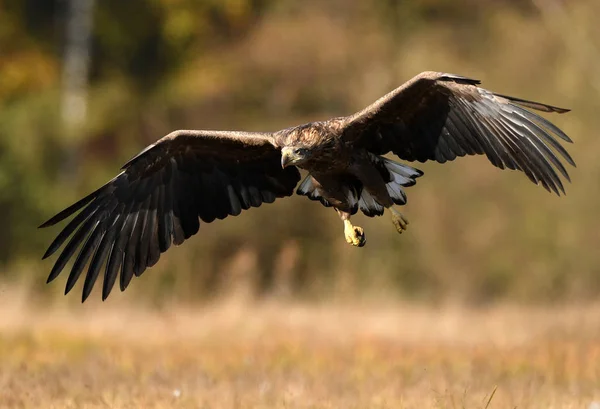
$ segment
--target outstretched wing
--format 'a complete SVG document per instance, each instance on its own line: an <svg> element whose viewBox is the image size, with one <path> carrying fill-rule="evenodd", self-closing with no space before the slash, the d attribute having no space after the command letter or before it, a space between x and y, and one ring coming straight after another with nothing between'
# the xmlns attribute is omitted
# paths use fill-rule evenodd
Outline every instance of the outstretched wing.
<svg viewBox="0 0 600 409"><path fill-rule="evenodd" d="M138 276L159 260L160 255L173 244L178 245L198 231L200 224L199 218L206 223L232 215L238 215L242 210L272 202L277 198L290 196L300 178L299 169L292 167L281 168L279 151L269 134L252 133L179 130L166 136L144 150L123 166L121 173L105 185L58 214L39 227L52 226L81 210L56 237L42 258L50 257L71 237L59 256L48 278L48 283L56 278L81 245L67 281L65 294L71 290L91 257L84 284L82 302L88 297L104 263L105 267L102 298L108 297L120 270L120 288L124 291L134 274Z"/></svg>
<svg viewBox="0 0 600 409"><path fill-rule="evenodd" d="M376 154L384 154L391 151L402 159L421 162L433 160L443 163L465 155L485 154L492 164L500 168L518 169L524 172L532 182L541 184L548 190L560 195L564 188L557 171L566 179L570 180L561 158L575 167L574 161L556 139L572 142L566 134L547 120L525 108L548 112L564 113L569 110L493 93L478 86L479 81L450 74L425 71L356 114L346 118L344 139L359 148L364 148Z"/></svg>

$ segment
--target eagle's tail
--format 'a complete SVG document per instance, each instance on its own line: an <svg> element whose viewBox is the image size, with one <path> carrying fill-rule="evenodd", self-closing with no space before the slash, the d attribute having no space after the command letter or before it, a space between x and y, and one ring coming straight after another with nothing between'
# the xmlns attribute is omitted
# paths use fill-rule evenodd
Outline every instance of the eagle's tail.
<svg viewBox="0 0 600 409"><path fill-rule="evenodd" d="M384 157L379 157L388 172L391 180L387 183L388 191L392 196L392 191L390 191L391 185L406 187L412 186L416 184L416 178L421 177L424 173L420 170L404 164L393 161ZM406 199L402 202L397 204L406 204Z"/></svg>
<svg viewBox="0 0 600 409"><path fill-rule="evenodd" d="M387 181L386 186L388 193L395 204L400 205L406 204L407 198L403 188L413 186L416 182L416 178L422 176L423 172L415 168L388 159L380 156L372 155L371 160L374 165L378 168L381 175ZM362 189L358 204L361 211L366 215L370 217L383 215L384 211L384 206L380 203L366 190Z"/></svg>

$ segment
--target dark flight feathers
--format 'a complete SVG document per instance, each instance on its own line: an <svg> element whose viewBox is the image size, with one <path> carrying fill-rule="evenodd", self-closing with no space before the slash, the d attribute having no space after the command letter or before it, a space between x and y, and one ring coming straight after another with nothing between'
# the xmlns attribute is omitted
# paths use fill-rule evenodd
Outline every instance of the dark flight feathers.
<svg viewBox="0 0 600 409"><path fill-rule="evenodd" d="M300 177L298 169L294 167L282 169L280 165L280 155L268 135L231 132L178 131L167 136L144 150L125 165L122 173L102 187L50 219L40 227L53 225L81 210L59 234L43 256L48 257L58 250L69 237L73 235L59 256L48 278L48 283L56 278L82 243L68 278L65 293L69 292L90 260L84 283L83 300L88 297L104 263L105 267L102 297L108 296L121 269L120 286L124 291L134 274L140 276L147 267L154 265L171 244L179 245L198 231L201 221L207 223L233 215L238 215L243 210L272 202L277 198L291 195Z"/></svg>
<svg viewBox="0 0 600 409"><path fill-rule="evenodd" d="M295 166L281 168L281 143L272 134L206 131L175 131L147 148L124 165L120 174L105 185L52 218L40 227L51 226L77 213L52 242L43 258L51 256L66 242L48 278L54 281L71 258L75 257L66 285L66 292L70 291L87 266L82 299L87 299L104 264L103 299L108 296L120 272L120 289L125 289L134 275L138 276L159 260L160 255L173 244L178 245L198 231L201 222L208 223L292 194L301 174ZM559 195L564 189L560 176L570 180L562 160L574 165L573 160L557 140L571 141L561 130L542 117L526 109L562 113L568 110L493 93L478 87L479 81L449 74L424 72L354 115L320 123L318 128L310 124L303 125L303 138L320 138L330 122L345 149L369 152L375 158L391 151L403 160L423 162L433 160L443 163L465 155L485 154L496 167L521 170L534 182ZM405 203L405 196L400 186L410 186L419 174L404 174L403 165L386 162L386 167L394 170L399 192L396 203ZM315 188L308 179L298 190L310 196ZM366 192L356 206L377 205ZM368 215L380 215L384 211L381 205Z"/></svg>
<svg viewBox="0 0 600 409"><path fill-rule="evenodd" d="M500 168L518 169L524 172L531 181L557 194L564 193L564 187L557 171L568 181L569 176L560 158L574 166L574 161L556 138L571 142L569 136L545 119L523 107L548 112L564 113L569 110L493 93L478 87L479 81L453 75L430 72L424 72L356 114L348 118L344 137L358 148L364 148L375 154L393 153L403 160L423 162L433 160L443 163L465 155L485 154L492 164Z"/></svg>

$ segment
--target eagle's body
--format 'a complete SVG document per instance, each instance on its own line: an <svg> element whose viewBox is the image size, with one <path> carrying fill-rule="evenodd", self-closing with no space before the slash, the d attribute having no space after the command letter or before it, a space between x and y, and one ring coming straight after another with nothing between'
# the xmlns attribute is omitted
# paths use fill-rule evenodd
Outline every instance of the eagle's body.
<svg viewBox="0 0 600 409"><path fill-rule="evenodd" d="M352 143L344 138L344 118L338 118L323 122L315 122L284 130L275 135L274 140L284 151L284 159L288 149L292 155L295 149L305 150L306 159L296 163L298 167L310 173L298 190L298 194L304 194L313 199L318 199L327 205L332 205L338 210L352 214L357 211L360 194L363 188L375 198L377 202L386 207L393 205L393 200L386 188L386 183L390 182L390 174L386 168L384 159L371 153L364 149L355 148ZM412 168L404 166L407 171L411 173ZM415 171L415 176L421 172ZM288 162L282 165L287 166Z"/></svg>
<svg viewBox="0 0 600 409"><path fill-rule="evenodd" d="M560 159L575 164L556 138L571 142L563 132L550 122L525 108L561 113L568 110L493 93L478 87L479 81L449 74L424 72L356 114L298 126L271 133L181 130L173 132L148 147L124 165L121 173L105 185L44 223L42 227L52 225L81 210L51 244L44 258L54 253L72 235L52 269L48 281L55 279L82 243L67 282L66 292L70 291L89 260L82 300L87 298L104 263L103 299L108 296L120 271L120 287L124 291L134 274L138 276L157 262L161 254L173 244L180 244L199 230L200 221L208 223L279 198L292 195L294 191L335 209L343 220L346 239L352 245L363 246L366 242L363 230L351 224L350 217L359 210L370 217L383 215L385 209L390 209L393 222L399 232L405 230L408 222L393 206L407 203L404 188L415 184L422 171L381 156L391 152L403 160L423 162L433 160L443 163L459 156L483 154L497 167L521 170L534 182L558 194L565 191L559 174L569 181L568 174ZM301 178L298 167L309 173L296 189Z"/></svg>

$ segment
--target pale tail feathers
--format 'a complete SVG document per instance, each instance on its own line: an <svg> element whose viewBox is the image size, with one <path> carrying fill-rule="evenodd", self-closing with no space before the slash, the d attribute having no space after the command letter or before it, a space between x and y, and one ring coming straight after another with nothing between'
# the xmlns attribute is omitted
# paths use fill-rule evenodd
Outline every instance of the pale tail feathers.
<svg viewBox="0 0 600 409"><path fill-rule="evenodd" d="M419 170L403 164L395 162L385 158L381 157L377 159L382 160L383 164L389 173L390 179L391 179L386 185L387 190L394 203L398 205L402 205L406 204L407 200L406 194L403 188L413 186L416 182L416 178L422 176L423 172Z"/></svg>
<svg viewBox="0 0 600 409"><path fill-rule="evenodd" d="M406 204L407 200L406 194L403 188L413 186L416 182L416 178L422 176L423 172L412 167L399 163L393 161L383 157L373 155L372 158L373 163L384 166L380 171L385 180L390 180L386 185L388 193L395 204L400 205ZM373 196L363 188L359 202L359 207L364 214L370 217L383 215L384 211L384 206L377 202ZM386 173L383 169L387 170L387 175Z"/></svg>
<svg viewBox="0 0 600 409"><path fill-rule="evenodd" d="M361 195L359 200L358 205L360 209L365 215L370 217L379 216L383 215L384 211L384 206L377 202L373 196L366 190L362 189Z"/></svg>
<svg viewBox="0 0 600 409"><path fill-rule="evenodd" d="M408 187L413 186L416 182L416 178L417 178L423 175L423 172L417 169L391 160L383 157L379 157L383 162L384 165L394 179L392 181L404 187Z"/></svg>
<svg viewBox="0 0 600 409"><path fill-rule="evenodd" d="M378 156L373 155L372 160L380 168L380 172L384 180L390 180L386 185L388 193L395 204L402 205L406 203L407 199L403 188L413 186L416 182L416 178L422 176L423 172L419 170L403 164ZM348 201L352 208L352 214L356 213L359 209L366 215L370 217L379 216L383 215L385 208L356 180L356 184L348 185L347 195ZM332 206L323 196L319 186L315 182L311 175L308 175L302 182L297 190L297 194L306 196L312 200L317 200L327 207Z"/></svg>

